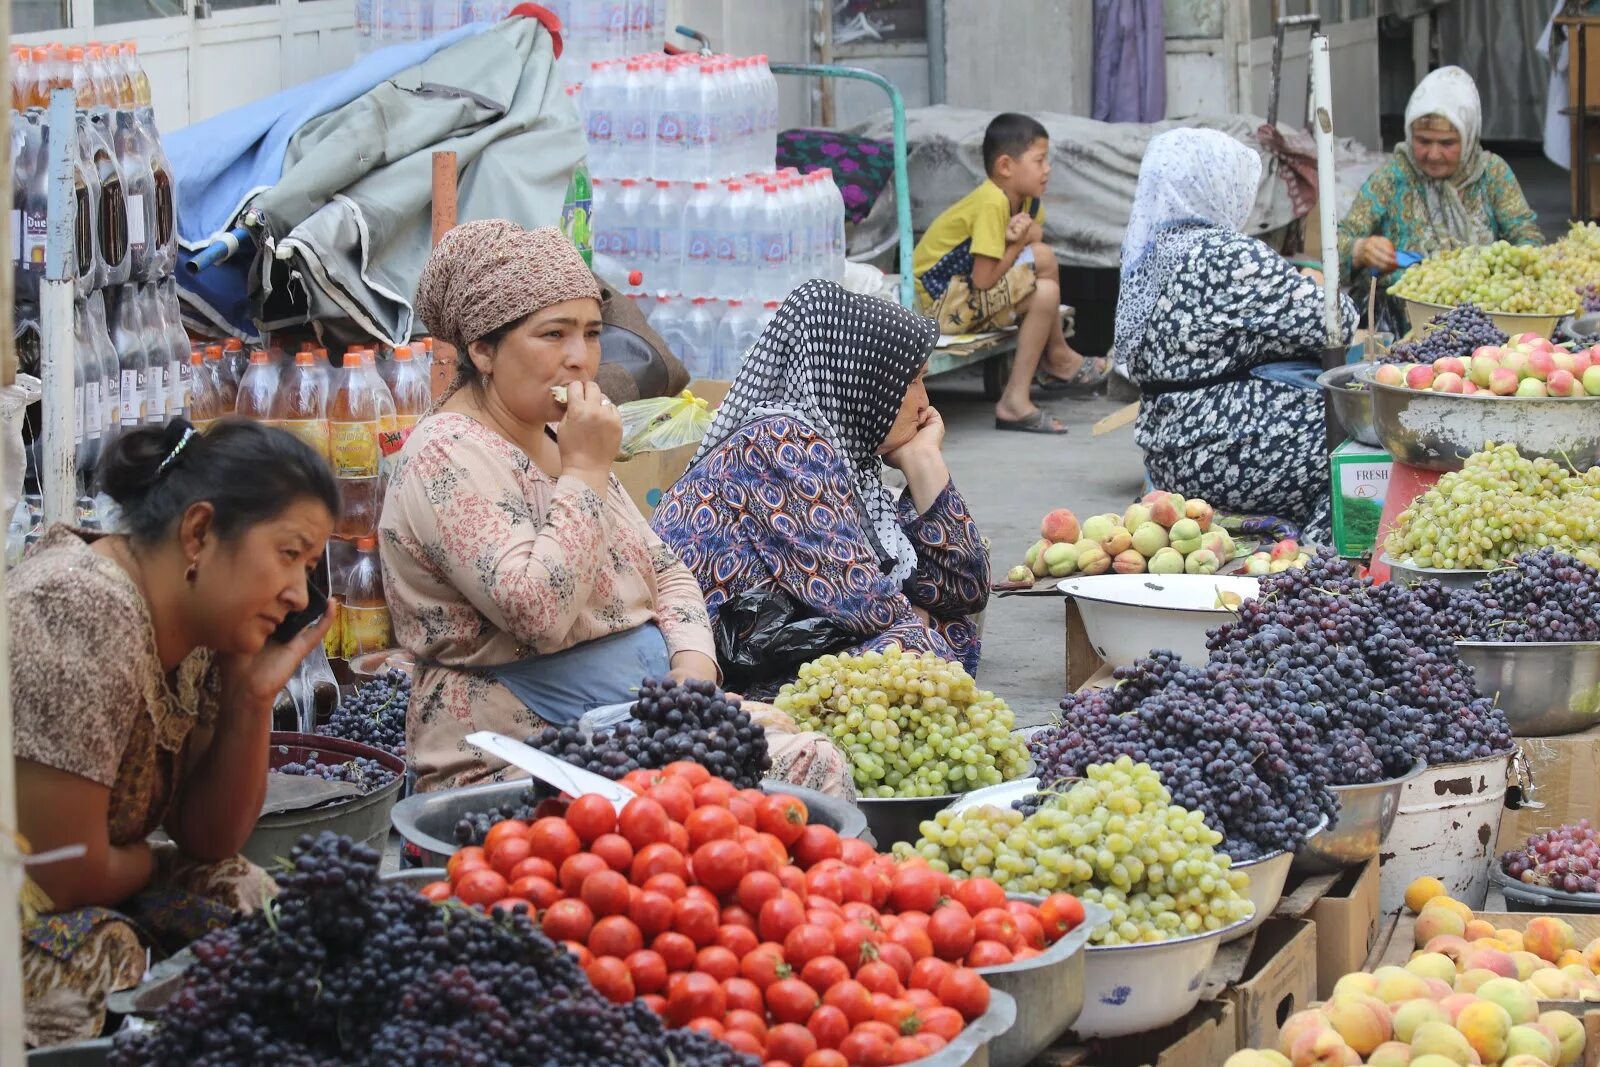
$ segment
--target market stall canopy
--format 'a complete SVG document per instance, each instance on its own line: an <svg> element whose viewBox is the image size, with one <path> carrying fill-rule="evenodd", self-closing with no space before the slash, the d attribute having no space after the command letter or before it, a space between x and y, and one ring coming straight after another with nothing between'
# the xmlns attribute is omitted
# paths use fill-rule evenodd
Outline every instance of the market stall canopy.
<svg viewBox="0 0 1600 1067"><path fill-rule="evenodd" d="M1273 153L1257 137L1265 122L1248 115L1217 115L1151 124L1109 123L1054 113L1035 113L1050 135L1053 170L1046 198L1045 237L1069 267L1118 269L1123 234L1132 206L1141 161L1148 141L1165 130L1182 127L1217 129L1262 153L1265 173L1245 232L1258 235L1272 232L1305 215L1309 201L1292 193L1290 181L1303 182L1307 169L1314 180L1314 151L1308 134L1279 124L1285 150ZM985 128L994 115L988 111L939 106L908 111L907 129L914 229L920 234L941 211L971 191L984 177L981 148ZM1366 178L1384 159L1352 140L1337 144L1338 188L1336 209L1341 216ZM852 239L852 252L885 244L893 230L892 191L884 195ZM892 137L888 112L852 129L853 134L882 139ZM1303 165L1290 166L1284 156L1303 156Z"/></svg>
<svg viewBox="0 0 1600 1067"><path fill-rule="evenodd" d="M493 27L473 26L437 41L381 51L353 68L174 134L167 145L178 180L179 223L186 263L233 226L248 225L252 239L231 260L196 274L181 273L188 308L213 326L246 336L314 321L344 337L366 336L400 344L414 329L411 296L430 247L432 153L452 150L460 167L459 218L505 217L530 227L558 222L572 168L584 153L584 136L576 109L555 74L553 39L538 21L515 17Z"/></svg>

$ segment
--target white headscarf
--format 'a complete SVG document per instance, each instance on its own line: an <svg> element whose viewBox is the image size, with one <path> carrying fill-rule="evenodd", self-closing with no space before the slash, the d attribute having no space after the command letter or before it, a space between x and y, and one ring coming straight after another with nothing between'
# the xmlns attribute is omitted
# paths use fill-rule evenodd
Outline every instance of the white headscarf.
<svg viewBox="0 0 1600 1067"><path fill-rule="evenodd" d="M1479 92L1471 76L1459 66L1445 66L1430 73L1417 85L1405 111L1406 139L1395 150L1410 169L1422 199L1426 217L1419 252L1432 252L1446 248L1493 243L1494 235L1485 217L1467 210L1459 192L1482 177L1486 163L1481 144L1482 113ZM1444 179L1429 178L1419 166L1410 141L1412 127L1416 120L1432 116L1444 117L1455 128L1463 143L1460 164L1454 175Z"/></svg>
<svg viewBox="0 0 1600 1067"><path fill-rule="evenodd" d="M1115 346L1119 363L1126 363L1128 352L1142 340L1151 314L1174 269L1194 243L1218 229L1241 233L1253 208L1263 168L1259 153L1216 130L1179 128L1161 134L1151 140L1142 161L1133 207L1122 246L1121 285L1116 315ZM1181 227L1184 231L1161 242L1162 255L1155 254L1162 235Z"/></svg>

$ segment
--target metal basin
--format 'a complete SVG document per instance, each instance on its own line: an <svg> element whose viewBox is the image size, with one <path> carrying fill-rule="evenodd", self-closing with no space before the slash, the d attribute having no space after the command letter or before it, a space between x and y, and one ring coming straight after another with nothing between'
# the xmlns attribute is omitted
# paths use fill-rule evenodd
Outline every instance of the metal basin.
<svg viewBox="0 0 1600 1067"><path fill-rule="evenodd" d="M1351 364L1324 371L1316 380L1338 421L1353 439L1370 446L1380 445L1374 425L1372 400L1369 386L1355 377L1364 364Z"/></svg>
<svg viewBox="0 0 1600 1067"><path fill-rule="evenodd" d="M1487 569L1435 569L1398 561L1385 553L1381 559L1382 563L1390 568L1392 580L1415 584L1426 579L1432 579L1451 589L1462 589L1471 588L1492 573Z"/></svg>
<svg viewBox="0 0 1600 1067"><path fill-rule="evenodd" d="M1497 312L1484 310L1498 330L1512 337L1524 333L1535 333L1547 339L1551 337L1560 321L1571 312L1552 314ZM1403 303L1407 318L1413 331L1420 331L1437 316L1453 309L1451 305L1441 305L1397 297Z"/></svg>
<svg viewBox="0 0 1600 1067"><path fill-rule="evenodd" d="M1294 856L1291 870L1304 874L1332 873L1352 865L1363 863L1378 854L1393 825L1404 786L1425 769L1425 763L1419 762L1407 775L1374 783L1329 787L1339 801L1339 809L1333 826L1311 836Z"/></svg>
<svg viewBox="0 0 1600 1067"><path fill-rule="evenodd" d="M992 988L989 1007L986 1012L967 1025L954 1040L934 1054L910 1062L910 1067L990 1067L998 1061L991 1059L992 1043L1010 1031L1016 1023L1019 1015L1017 1003L1010 994Z"/></svg>
<svg viewBox="0 0 1600 1067"><path fill-rule="evenodd" d="M454 826L467 814L514 803L531 783L530 779L507 781L413 795L394 806L391 816L394 828L409 843L420 848L424 866L442 867L459 847L453 836ZM759 786L766 793L792 795L805 802L813 821L836 830L843 838L863 838L868 822L849 802L808 789L783 782L769 780Z"/></svg>
<svg viewBox="0 0 1600 1067"><path fill-rule="evenodd" d="M1088 938L1095 927L1110 920L1109 910L1092 902L1084 902L1085 918L1080 925L1036 957L1020 962L978 969L993 990L1004 991L1016 1001L1018 1022L1012 1029L989 1043L991 1067L1025 1067L1077 1021L1084 1004L1086 951ZM1026 900L1025 896L1011 895L1011 899Z"/></svg>
<svg viewBox="0 0 1600 1067"><path fill-rule="evenodd" d="M1202 983L1222 942L1251 920L1245 919L1218 930L1160 942L1130 945L1093 946L1086 949L1085 1006L1073 1028L1080 1038L1111 1038L1158 1029L1187 1015L1198 1002Z"/></svg>
<svg viewBox="0 0 1600 1067"><path fill-rule="evenodd" d="M388 836L391 811L406 780L405 760L381 749L340 738L273 731L270 736L270 766L277 766L305 759L308 754L335 755L346 759L361 757L377 761L397 776L387 785L366 795L344 798L315 808L265 815L258 820L255 828L240 853L256 865L270 868L281 858L287 857L301 835L329 831L344 835L382 851Z"/></svg>
<svg viewBox="0 0 1600 1067"><path fill-rule="evenodd" d="M1372 371L1364 367L1359 377L1370 385L1374 425L1380 443L1396 461L1428 470L1448 472L1461 469L1466 458L1491 443L1514 443L1524 457L1548 457L1581 470L1600 464L1600 403L1589 397L1559 397L1527 398L1421 392L1398 386L1384 385L1371 380Z"/></svg>
<svg viewBox="0 0 1600 1067"><path fill-rule="evenodd" d="M896 798L858 798L857 805L869 831L870 839L880 852L888 852L895 843L903 841L913 845L921 837L920 824L960 799L964 794L947 794L932 797Z"/></svg>
<svg viewBox="0 0 1600 1067"><path fill-rule="evenodd" d="M1600 642L1528 643L1457 641L1455 645L1463 660L1474 672L1479 692L1492 698L1505 713L1515 737L1555 736L1584 730L1600 722Z"/></svg>
<svg viewBox="0 0 1600 1067"><path fill-rule="evenodd" d="M1224 937L1223 943L1234 941L1256 930L1272 915L1281 899L1283 888L1291 869L1294 853L1287 850L1278 850L1254 860L1232 864L1232 869L1245 872L1250 878L1247 893L1255 907L1254 915L1235 931ZM1307 836L1307 840L1322 832L1328 824L1325 817Z"/></svg>
<svg viewBox="0 0 1600 1067"><path fill-rule="evenodd" d="M1057 588L1077 602L1087 635L1097 654L1112 668L1127 666L1158 648L1174 652L1186 663L1204 666L1209 656L1206 644L1206 632L1236 618L1235 610L1217 604L1220 592L1236 593L1243 601L1259 596L1259 579L1238 575L1203 575L1110 574L1062 579Z"/></svg>
<svg viewBox="0 0 1600 1067"><path fill-rule="evenodd" d="M27 1067L103 1067L108 1061L113 1039L100 1038L93 1040L48 1048L27 1051L26 1058Z"/></svg>

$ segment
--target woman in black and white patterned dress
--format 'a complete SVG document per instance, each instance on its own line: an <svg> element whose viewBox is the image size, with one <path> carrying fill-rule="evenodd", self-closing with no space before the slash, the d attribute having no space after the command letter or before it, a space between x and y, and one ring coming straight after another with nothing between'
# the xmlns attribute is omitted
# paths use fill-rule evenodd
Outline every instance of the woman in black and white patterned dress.
<svg viewBox="0 0 1600 1067"><path fill-rule="evenodd" d="M1241 233L1254 202L1262 166L1256 152L1217 131L1178 129L1152 139L1142 165L1133 211L1123 246L1122 284L1117 313L1115 351L1143 395L1135 434L1152 484L1230 511L1274 515L1300 523L1306 538L1325 544L1331 537L1329 465L1324 438L1324 405L1320 392L1257 376L1251 371L1268 364L1317 359L1327 342L1322 289L1315 275L1298 270L1260 241ZM1341 296L1342 337L1346 342L1357 321L1353 303Z"/></svg>

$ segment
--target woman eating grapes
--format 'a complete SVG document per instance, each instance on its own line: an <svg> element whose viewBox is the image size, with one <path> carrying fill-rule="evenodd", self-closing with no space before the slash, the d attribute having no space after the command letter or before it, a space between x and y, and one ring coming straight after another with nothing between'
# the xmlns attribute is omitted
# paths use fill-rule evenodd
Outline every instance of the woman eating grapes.
<svg viewBox="0 0 1600 1067"><path fill-rule="evenodd" d="M787 606L787 615L767 621L791 628L826 619L834 636L831 650L880 649L892 643L960 662L975 673L980 638L973 618L987 602L989 564L987 550L942 457L943 421L928 401L921 377L938 336L937 324L893 304L848 292L833 283L813 281L790 294L747 358L688 471L663 497L652 524L698 579L713 618L750 598ZM740 631L718 651L761 663L750 678L749 692L772 693L812 654L785 658L778 650L743 647L754 635ZM903 473L908 488L897 499L882 480L885 463Z"/></svg>
<svg viewBox="0 0 1600 1067"><path fill-rule="evenodd" d="M24 1038L37 1047L95 1037L103 1026L107 994L139 983L151 949L172 951L261 903L274 887L264 873L237 855L255 826L265 795L272 702L305 655L321 641L327 619L275 638L286 617L308 605L307 577L321 557L339 505L336 484L324 460L287 432L229 419L200 435L184 420L127 431L110 446L98 465L101 487L120 508L120 535L98 535L52 526L7 581L18 827L34 854L78 850L32 867L25 898L39 914L23 923ZM146 839L159 828L171 841L154 846Z"/></svg>

